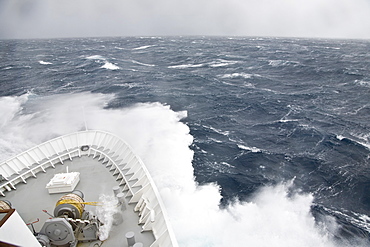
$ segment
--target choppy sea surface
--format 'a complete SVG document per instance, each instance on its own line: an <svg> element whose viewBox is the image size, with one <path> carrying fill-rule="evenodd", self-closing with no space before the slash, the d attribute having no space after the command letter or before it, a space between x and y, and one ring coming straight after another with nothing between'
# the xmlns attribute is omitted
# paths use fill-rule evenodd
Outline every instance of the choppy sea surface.
<svg viewBox="0 0 370 247"><path fill-rule="evenodd" d="M124 37L115 38L54 39L46 40L0 40L0 159L4 160L41 142L53 137L86 128L101 129L115 133L128 141L148 166L163 197L180 246L370 246L370 40L345 40L221 37Z"/></svg>

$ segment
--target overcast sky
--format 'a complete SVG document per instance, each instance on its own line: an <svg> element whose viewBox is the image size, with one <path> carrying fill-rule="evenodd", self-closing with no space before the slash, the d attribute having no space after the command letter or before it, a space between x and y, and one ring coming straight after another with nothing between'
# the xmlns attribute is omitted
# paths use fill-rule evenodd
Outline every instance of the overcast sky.
<svg viewBox="0 0 370 247"><path fill-rule="evenodd" d="M0 39L9 38L44 38L67 37L126 36L200 35L243 36L311 37L365 39L370 39L370 0L0 0Z"/></svg>

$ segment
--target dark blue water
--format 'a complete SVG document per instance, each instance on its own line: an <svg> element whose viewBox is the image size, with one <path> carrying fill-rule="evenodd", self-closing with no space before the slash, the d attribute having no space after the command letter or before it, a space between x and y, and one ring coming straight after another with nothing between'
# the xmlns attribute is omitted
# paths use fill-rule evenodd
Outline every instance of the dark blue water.
<svg viewBox="0 0 370 247"><path fill-rule="evenodd" d="M200 184L216 183L220 186L222 198L219 207L225 207L237 198L241 201L250 202L262 187L292 182L287 197L299 194L312 194L314 198L311 211L318 225L328 216L339 224L339 229L333 234L338 244L350 242L352 246L369 240L370 226L370 42L365 40L343 40L201 37L140 37L132 38L65 39L43 40L0 40L0 97L20 97L26 93L41 98L61 94L74 94L82 92L114 94L114 98L107 103L105 109L122 109L139 103L158 102L169 106L174 111L187 111L187 117L181 120L189 127L194 140L190 147L194 152L193 162L195 181Z"/></svg>

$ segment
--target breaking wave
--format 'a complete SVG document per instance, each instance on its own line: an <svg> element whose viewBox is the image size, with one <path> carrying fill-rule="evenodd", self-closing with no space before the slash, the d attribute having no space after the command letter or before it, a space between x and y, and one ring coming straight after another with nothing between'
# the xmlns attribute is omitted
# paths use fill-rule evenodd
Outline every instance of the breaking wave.
<svg viewBox="0 0 370 247"><path fill-rule="evenodd" d="M180 64L182 65L178 65L168 66L168 68L177 69L195 68L203 67L205 65L203 64Z"/></svg>
<svg viewBox="0 0 370 247"><path fill-rule="evenodd" d="M131 49L133 50L142 50L155 46L153 45L144 45L146 46L142 46Z"/></svg>
<svg viewBox="0 0 370 247"><path fill-rule="evenodd" d="M86 124L88 129L99 129L112 132L126 140L143 160L151 174L163 199L180 246L189 247L220 246L239 246L247 243L251 246L300 246L304 247L319 246L331 247L338 246L333 236L338 229L337 223L332 219L317 224L311 212L314 198L312 194L295 191L294 180L272 186L264 186L246 201L235 201L223 207L219 206L221 198L220 187L214 183L199 185L194 179L192 162L194 153L189 147L193 140L187 125L180 121L187 116L186 112L178 112L171 110L169 106L158 103L143 103L124 108L114 109L106 109L107 104L114 99L114 95L109 95L86 93L77 93L44 97L31 94L0 98L2 113L0 117L1 130L0 149L1 159L5 159L36 144L56 136L84 129ZM239 147L257 153L260 149L239 146Z"/></svg>
<svg viewBox="0 0 370 247"><path fill-rule="evenodd" d="M168 66L168 68L175 69L183 69L192 68L209 67L213 68L222 67L226 67L238 63L238 61L233 61L221 59L218 59L210 62L194 64L181 64Z"/></svg>
<svg viewBox="0 0 370 247"><path fill-rule="evenodd" d="M39 64L46 65L50 65L53 63L49 62L48 62L40 60L39 63Z"/></svg>
<svg viewBox="0 0 370 247"><path fill-rule="evenodd" d="M111 70L116 70L120 69L120 67L111 63L106 61L103 66L100 67L103 68Z"/></svg>
<svg viewBox="0 0 370 247"><path fill-rule="evenodd" d="M132 63L136 64L150 67L154 67L156 65L150 64L148 64L140 62L133 60L132 59Z"/></svg>
<svg viewBox="0 0 370 247"><path fill-rule="evenodd" d="M237 78L241 78L248 79L252 78L253 75L252 74L244 73L234 73L230 74L225 74L222 76L220 77L223 78L232 78L230 79Z"/></svg>
<svg viewBox="0 0 370 247"><path fill-rule="evenodd" d="M104 57L100 55L94 55L86 57L86 59L91 60L95 60L99 63L105 63L100 67L102 68L110 70L119 70L120 68L120 67L110 62Z"/></svg>

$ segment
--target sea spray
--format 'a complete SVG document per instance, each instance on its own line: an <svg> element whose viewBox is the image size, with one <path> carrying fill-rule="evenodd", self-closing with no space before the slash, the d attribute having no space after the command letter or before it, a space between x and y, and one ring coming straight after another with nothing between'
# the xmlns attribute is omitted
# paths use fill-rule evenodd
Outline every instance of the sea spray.
<svg viewBox="0 0 370 247"><path fill-rule="evenodd" d="M36 144L38 144L29 139L27 134L23 134L24 128L28 122L33 118L33 114L23 114L23 104L27 102L29 94L25 94L21 96L12 97L14 96L2 97L0 99L0 137L1 135L0 144L0 159L1 161L5 160L22 152Z"/></svg>
<svg viewBox="0 0 370 247"><path fill-rule="evenodd" d="M169 106L156 103L145 103L119 109L106 109L107 103L113 99L112 95L85 93L78 93L49 97L32 98L32 102L23 96L6 98L1 98L5 115L1 117L3 124L0 150L5 150L3 156L7 156L11 153L5 149L11 147L27 148L49 139L50 135L56 136L84 129L84 120L81 113L84 107L86 114L86 121L89 129L100 129L114 133L127 141L146 165L162 197L176 236L181 247L209 247L238 246L248 243L253 246L323 246L328 247L341 245L335 243L328 232L336 229L336 222L329 222L330 226L317 225L310 211L314 199L312 194L291 193L294 184L278 184L274 186L266 186L257 191L247 202L236 202L223 209L219 207L221 197L220 188L217 184L198 185L194 178L192 162L193 152L189 147L193 140L187 125L180 120L186 117L186 112L174 112ZM104 224L100 234L102 239L106 239L114 223L114 214L117 210L115 197L102 196L101 202L112 207L100 207L98 217Z"/></svg>
<svg viewBox="0 0 370 247"><path fill-rule="evenodd" d="M99 239L102 241L106 240L109 236L109 233L111 229L115 222L115 217L116 217L118 216L116 215L121 213L118 201L116 197L115 196L105 195L104 194L99 196L99 201L102 205L97 207L96 210L96 214L99 220L103 223L99 228Z"/></svg>

